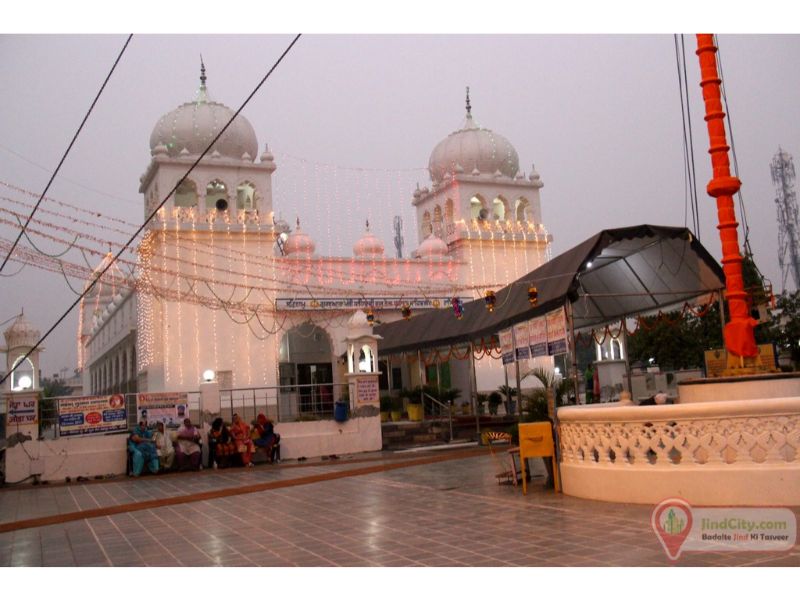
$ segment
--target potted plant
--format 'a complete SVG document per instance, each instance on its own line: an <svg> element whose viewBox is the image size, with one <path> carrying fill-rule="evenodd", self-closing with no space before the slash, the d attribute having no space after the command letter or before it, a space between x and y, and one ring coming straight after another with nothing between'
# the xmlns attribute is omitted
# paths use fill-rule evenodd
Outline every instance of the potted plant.
<svg viewBox="0 0 800 600"><path fill-rule="evenodd" d="M438 400L444 404L452 409L454 405L456 400L461 396L461 390L457 388L447 388L439 391Z"/></svg>
<svg viewBox="0 0 800 600"><path fill-rule="evenodd" d="M424 416L424 408L421 397L417 394L413 394L408 398L407 413L410 421L422 421Z"/></svg>
<svg viewBox="0 0 800 600"><path fill-rule="evenodd" d="M534 390L531 394L525 397L525 413L524 418L525 422L529 422L548 421L547 393L542 387Z"/></svg>
<svg viewBox="0 0 800 600"><path fill-rule="evenodd" d="M488 394L478 393L476 395L476 407L478 415L485 415L486 406L485 406L488 400Z"/></svg>
<svg viewBox="0 0 800 600"><path fill-rule="evenodd" d="M502 394L505 398L506 404L506 413L510 415L516 413L516 400L514 399L517 395L518 391L517 389L507 385L503 385L498 388L498 392Z"/></svg>
<svg viewBox="0 0 800 600"><path fill-rule="evenodd" d="M502 395L498 391L494 391L489 394L488 399L489 411L490 415L497 415L499 406L503 400Z"/></svg>
<svg viewBox="0 0 800 600"><path fill-rule="evenodd" d="M391 413L391 420L394 422L398 422L402 419L403 405L403 399L401 396L391 397L391 403L390 407Z"/></svg>
<svg viewBox="0 0 800 600"><path fill-rule="evenodd" d="M390 416L392 408L392 395L385 394L380 396L380 412L381 422L387 422L390 420Z"/></svg>

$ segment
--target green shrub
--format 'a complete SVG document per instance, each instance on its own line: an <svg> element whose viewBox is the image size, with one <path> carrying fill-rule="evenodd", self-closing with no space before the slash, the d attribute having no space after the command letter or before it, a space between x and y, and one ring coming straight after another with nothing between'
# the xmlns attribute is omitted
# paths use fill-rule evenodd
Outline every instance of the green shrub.
<svg viewBox="0 0 800 600"><path fill-rule="evenodd" d="M535 390L528 396L524 397L524 411L523 418L524 422L528 422L545 421L549 420L547 408L547 397L544 389L540 388Z"/></svg>
<svg viewBox="0 0 800 600"><path fill-rule="evenodd" d="M498 391L494 391L489 394L488 398L489 410L490 414L496 415L498 410L499 405L503 402L503 397Z"/></svg>
<svg viewBox="0 0 800 600"><path fill-rule="evenodd" d="M396 397L391 397L390 411L395 412L399 412L403 411L404 406L403 401L403 396L398 396Z"/></svg>

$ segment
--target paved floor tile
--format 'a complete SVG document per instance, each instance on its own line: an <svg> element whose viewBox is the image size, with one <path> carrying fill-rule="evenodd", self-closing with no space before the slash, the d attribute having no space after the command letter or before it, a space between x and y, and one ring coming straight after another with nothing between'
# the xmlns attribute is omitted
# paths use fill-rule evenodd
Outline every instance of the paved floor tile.
<svg viewBox="0 0 800 600"><path fill-rule="evenodd" d="M386 567L430 566L443 567L631 566L719 566L723 565L800 566L800 550L788 553L684 552L675 564L668 560L650 527L650 506L603 503L565 497L534 483L525 497L518 487L497 484L493 459L485 455L364 474L348 474L366 465L393 465L398 457L378 455L366 463L330 462L290 468L275 467L150 477L0 491L0 523L150 500L167 500L174 497L257 484L293 484L210 499L133 510L0 534L0 566L210 566L315 567L319 566ZM339 478L308 482L303 477L331 474Z"/></svg>

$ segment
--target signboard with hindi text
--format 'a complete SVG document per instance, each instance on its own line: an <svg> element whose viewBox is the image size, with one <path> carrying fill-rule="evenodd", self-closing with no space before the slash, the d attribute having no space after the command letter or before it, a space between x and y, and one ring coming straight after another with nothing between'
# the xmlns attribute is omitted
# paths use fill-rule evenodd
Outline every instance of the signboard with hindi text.
<svg viewBox="0 0 800 600"><path fill-rule="evenodd" d="M566 325L566 320L564 308L560 308L547 314L546 317L548 348L548 355L562 354L567 352Z"/></svg>
<svg viewBox="0 0 800 600"><path fill-rule="evenodd" d="M500 331L499 336L502 358L502 364L509 364L514 362L514 353L513 336L511 328L506 330Z"/></svg>
<svg viewBox="0 0 800 600"><path fill-rule="evenodd" d="M449 307L452 299L448 297L436 298L379 297L366 298L360 297L318 298L302 297L294 298L275 298L275 311L340 310L364 309L383 310L400 310L404 305L408 305L412 310L435 309ZM470 298L463 298L464 303Z"/></svg>
<svg viewBox="0 0 800 600"><path fill-rule="evenodd" d="M548 356L547 331L547 323L545 317L539 317L528 322L529 330L529 344L532 357Z"/></svg>
<svg viewBox="0 0 800 600"><path fill-rule="evenodd" d="M16 398L9 396L7 402L7 415L6 420L9 435L11 433L10 429L12 426L35 425L38 421L38 410L36 398Z"/></svg>
<svg viewBox="0 0 800 600"><path fill-rule="evenodd" d="M526 322L513 326L515 353L515 359L518 361L528 359L531 357L529 343L529 324Z"/></svg>
<svg viewBox="0 0 800 600"><path fill-rule="evenodd" d="M124 396L120 394L113 395L78 397L67 397L58 399L58 412L59 436L76 436L100 434L104 434L127 430L127 415Z"/></svg>
<svg viewBox="0 0 800 600"><path fill-rule="evenodd" d="M367 377L358 377L356 383L356 400L357 404L379 404L379 380L377 376L371 376Z"/></svg>
<svg viewBox="0 0 800 600"><path fill-rule="evenodd" d="M161 421L167 427L178 427L189 414L188 397L187 393L140 393L137 398L137 422L144 420L151 424Z"/></svg>

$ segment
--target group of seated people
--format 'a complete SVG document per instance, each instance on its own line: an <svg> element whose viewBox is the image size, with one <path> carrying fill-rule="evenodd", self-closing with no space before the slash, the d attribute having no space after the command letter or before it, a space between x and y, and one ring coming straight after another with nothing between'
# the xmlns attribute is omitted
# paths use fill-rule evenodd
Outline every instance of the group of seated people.
<svg viewBox="0 0 800 600"><path fill-rule="evenodd" d="M143 417L133 430L128 439L128 449L131 460L130 472L134 477L138 477L146 467L152 473L156 473L174 468L181 470L201 470L202 449L201 444L202 437L198 428L194 426L189 418L185 418L181 427L175 432L167 432L163 422L157 422L155 431L149 428L147 421Z"/></svg>
<svg viewBox="0 0 800 600"><path fill-rule="evenodd" d="M280 462L280 435L275 432L273 422L262 413L257 416L253 429L237 414L233 414L232 422L229 428L220 417L212 422L209 434L209 463L211 467L229 466L239 460L243 466L249 467L253 466L252 458L257 449L264 449L268 463Z"/></svg>
<svg viewBox="0 0 800 600"><path fill-rule="evenodd" d="M199 429L193 425L189 418L184 419L183 424L176 432L167 432L163 422L157 422L155 431L149 428L147 421L143 417L128 437L128 450L130 457L130 474L137 478L146 467L151 473L170 470L202 470L202 437ZM275 432L273 422L263 414L259 414L252 428L240 418L238 414L234 414L229 428L220 417L214 420L208 435L209 447L209 466L216 468L220 466L230 466L240 461L242 466L253 467L252 458L257 449L264 449L268 463L280 462L280 435Z"/></svg>

